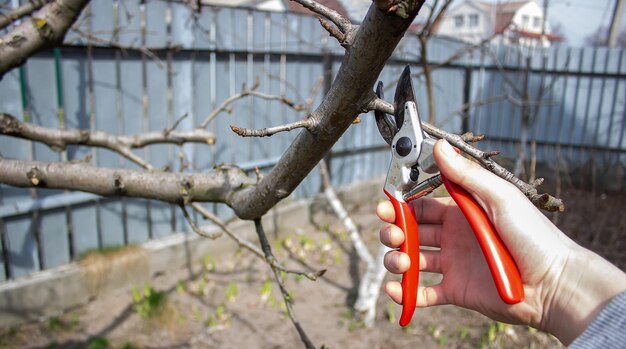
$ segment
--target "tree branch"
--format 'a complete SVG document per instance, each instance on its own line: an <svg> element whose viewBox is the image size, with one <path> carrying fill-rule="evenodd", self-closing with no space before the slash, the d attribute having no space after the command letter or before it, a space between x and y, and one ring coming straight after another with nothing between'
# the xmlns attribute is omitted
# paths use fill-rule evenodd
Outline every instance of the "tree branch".
<svg viewBox="0 0 626 349"><path fill-rule="evenodd" d="M186 220L194 232L200 236L214 240L222 236L224 234L221 232L211 234L207 233L197 226L188 212L185 205L181 203L180 207L183 213L183 215Z"/></svg>
<svg viewBox="0 0 626 349"><path fill-rule="evenodd" d="M498 155L492 152L484 152L468 144L461 136L447 132L425 122L422 122L422 128L430 135L437 138L445 139L454 146L471 156L475 159L484 167L500 177L510 182L526 195L529 200L536 206L549 212L560 211L564 211L565 207L561 199L552 196L546 193L540 194L534 186L525 182L518 178L512 173L491 159L491 157ZM375 105L379 107L379 110L390 114L394 114L394 110L393 105L384 101L380 100L378 101L370 101L369 105Z"/></svg>
<svg viewBox="0 0 626 349"><path fill-rule="evenodd" d="M284 96L266 94L261 92L256 91L259 85L258 79L253 86L249 89L244 86L244 87L240 93L233 95L224 100L220 106L207 115L203 121L199 124L198 128L204 128L216 117L223 112L231 112L228 108L231 104L237 100L250 96L256 97L267 100L275 100L284 104L297 111L301 111L305 109L304 106L296 104L292 101Z"/></svg>
<svg viewBox="0 0 626 349"><path fill-rule="evenodd" d="M248 250L261 259L266 260L264 253L257 246L246 240L241 238L228 227L225 222L220 219L215 215L198 203L192 203L191 206L206 219L218 226L223 232L237 243L240 247ZM318 270L311 272L309 272L291 269L286 268L280 265L276 259L271 260L273 261L269 261L271 267L279 269L280 271L288 274L301 275L313 281L315 281L325 273L327 269ZM192 220L188 223L192 224Z"/></svg>
<svg viewBox="0 0 626 349"><path fill-rule="evenodd" d="M346 38L345 34L340 31L337 27L333 26L330 22L325 19L321 17L318 17L321 26L333 37L341 44L343 44L344 43Z"/></svg>
<svg viewBox="0 0 626 349"><path fill-rule="evenodd" d="M180 205L192 202L218 202L230 205L232 201L232 196L238 191L255 184L255 179L247 176L245 172L239 168L226 166L219 167L204 173L175 173L156 171L142 171L96 167L83 162L49 162L16 160L0 157L0 183L21 187L37 187L75 190L92 193L103 196L118 196L137 197L156 200Z"/></svg>
<svg viewBox="0 0 626 349"><path fill-rule="evenodd" d="M291 123L268 128L256 129L240 128L231 124L232 131L243 137L262 137L271 136L277 133L281 132L290 131L298 128L302 128L311 129L314 123L312 119L308 118L302 120Z"/></svg>
<svg viewBox="0 0 626 349"><path fill-rule="evenodd" d="M188 142L214 144L215 140L214 134L203 129L196 129L192 131L180 132L165 128L162 132L152 132L128 136L117 136L101 131L92 131L84 129L57 129L43 127L35 124L23 122L8 114L0 113L0 134L41 142L47 145L55 151L62 151L69 145L83 145L110 149L146 169L153 169L152 165L133 153L131 149L144 147L149 145L166 143L180 145Z"/></svg>
<svg viewBox="0 0 626 349"><path fill-rule="evenodd" d="M254 219L260 217L278 202L290 194L319 162L371 100L372 88L383 67L414 18L424 1L420 0L405 0L407 12L398 8L390 15L382 11L374 3L370 8L366 17L348 42L349 47L341 66L331 87L320 105L310 116L317 123L312 130L301 131L273 169L256 186L237 193L233 196L233 208L239 217L245 219Z"/></svg>
<svg viewBox="0 0 626 349"><path fill-rule="evenodd" d="M159 68L163 68L165 65L163 61L153 51L153 49L145 46L137 47L128 46L122 45L114 41L104 39L83 31L79 27L75 26L70 29L80 36L92 43L104 44L122 51L136 51L140 52L144 54L155 62ZM178 46L171 46L170 49L174 50L178 48Z"/></svg>
<svg viewBox="0 0 626 349"><path fill-rule="evenodd" d="M15 21L28 15L42 7L46 4L52 0L31 0L19 7L14 9L7 13L0 13L0 29L2 29L9 25Z"/></svg>
<svg viewBox="0 0 626 349"><path fill-rule="evenodd" d="M313 12L326 18L335 24L340 31L345 34L349 30L352 25L350 21L334 10L327 7L313 0L289 0L296 2L306 8Z"/></svg>
<svg viewBox="0 0 626 349"><path fill-rule="evenodd" d="M32 17L24 22L0 39L0 78L8 71L22 64L29 57L38 51L46 47L54 44L61 43L67 31L76 20L83 9L90 0L56 0L44 6Z"/></svg>
<svg viewBox="0 0 626 349"><path fill-rule="evenodd" d="M316 347L311 341L295 316L293 308L293 300L285 286L279 269L275 267L276 259L271 251L271 247L263 228L261 219L255 219L255 226L264 255L266 260L270 265L281 292L286 309L287 314L297 331L302 341L307 349L315 349Z"/></svg>
<svg viewBox="0 0 626 349"><path fill-rule="evenodd" d="M215 143L215 135L211 132L201 129L195 129L191 131L176 131L171 128L158 132L151 132L126 136L117 136L101 131L92 131L84 129L60 129L43 127L32 123L23 122L11 115L4 113L0 113L0 134L31 140L43 143L56 151L65 150L68 145L82 145L95 147L108 148L112 150L122 147L133 149L156 144L172 144L181 145L185 143L203 143L211 145Z"/></svg>

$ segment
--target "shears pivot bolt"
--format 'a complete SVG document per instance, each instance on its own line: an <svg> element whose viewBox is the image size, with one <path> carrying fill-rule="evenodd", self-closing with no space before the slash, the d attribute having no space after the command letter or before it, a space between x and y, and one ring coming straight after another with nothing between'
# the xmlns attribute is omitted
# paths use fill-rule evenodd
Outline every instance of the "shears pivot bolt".
<svg viewBox="0 0 626 349"><path fill-rule="evenodd" d="M413 146L411 139L408 137L402 137L400 138L399 138L396 144L396 151L401 157L405 157L406 156L410 153Z"/></svg>

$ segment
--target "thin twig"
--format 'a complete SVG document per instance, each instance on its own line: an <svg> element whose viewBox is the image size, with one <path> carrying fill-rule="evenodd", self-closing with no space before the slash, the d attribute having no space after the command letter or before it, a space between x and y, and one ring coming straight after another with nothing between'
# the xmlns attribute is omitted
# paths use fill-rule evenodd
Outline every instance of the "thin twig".
<svg viewBox="0 0 626 349"><path fill-rule="evenodd" d="M349 30L352 25L351 22L336 11L321 4L313 0L290 0L298 3L313 12L326 18L335 24L340 31L345 34Z"/></svg>
<svg viewBox="0 0 626 349"><path fill-rule="evenodd" d="M255 228L266 260L271 267L277 283L278 283L284 302L287 314L289 317L299 335L301 340L307 349L315 349L316 347L308 337L295 315L293 308L293 299L286 288L284 284L280 270L275 266L276 260L271 250L271 246L268 240L262 225L261 219L255 219Z"/></svg>
<svg viewBox="0 0 626 349"><path fill-rule="evenodd" d="M444 125L453 117L459 115L463 116L463 114L472 108L479 107L491 103L508 99L510 97L506 95L502 95L498 96L492 96L488 98L482 100L465 103L458 109L448 114L438 125Z"/></svg>
<svg viewBox="0 0 626 349"><path fill-rule="evenodd" d="M321 17L318 17L321 26L333 37L337 39L337 40L340 44L345 42L345 40L346 36L335 26L325 19Z"/></svg>
<svg viewBox="0 0 626 349"><path fill-rule="evenodd" d="M290 131L299 128L305 128L310 129L314 123L313 124L313 119L309 118L305 119L291 123L268 128L256 129L240 128L234 125L230 125L232 131L243 137L262 137L271 136L277 133L281 132Z"/></svg>
<svg viewBox="0 0 626 349"><path fill-rule="evenodd" d="M185 113L175 121L173 125L170 128L164 129L163 133L167 136L168 135L174 130L175 130L182 121L187 118L189 114L187 113Z"/></svg>
<svg viewBox="0 0 626 349"><path fill-rule="evenodd" d="M221 232L219 232L211 234L204 232L201 228L197 226L193 220L193 219L189 214L184 204L181 204L180 207L183 213L184 218L185 218L192 229L195 233L202 237L208 238L214 240L222 236L224 234Z"/></svg>
<svg viewBox="0 0 626 349"><path fill-rule="evenodd" d="M240 237L236 234L227 226L225 222L198 203L192 203L191 206L206 219L218 226L223 232L237 243L241 247L248 250L258 257L259 257L267 261L264 253L260 249L250 242ZM291 269L286 268L280 265L275 258L269 261L271 267L285 273L303 276L313 281L316 281L318 277L322 276L326 271L325 269L321 270L317 270L309 272Z"/></svg>
<svg viewBox="0 0 626 349"><path fill-rule="evenodd" d="M124 51L136 51L140 52L144 54L155 62L159 68L164 68L164 64L162 60L153 51L155 49L144 46L139 47L129 46L123 45L119 43L114 41L101 38L90 33L85 32L80 29L79 30L79 26L75 26L70 29L80 36L92 43L102 44L114 48ZM170 49L177 49L175 47Z"/></svg>
<svg viewBox="0 0 626 349"><path fill-rule="evenodd" d="M561 199L552 196L546 193L539 194L536 188L518 178L513 174L492 160L490 155L485 156L484 152L470 145L460 136L440 129L426 122L422 122L422 128L430 135L436 138L445 139L454 146L476 159L485 168L516 186L536 206L547 211L564 211L564 205ZM389 103L382 100L370 101L366 106L378 106L379 110L390 114L394 114L394 107Z"/></svg>
<svg viewBox="0 0 626 349"><path fill-rule="evenodd" d="M466 54L470 53L479 48L483 47L495 38L501 34L495 32L494 34L486 38L475 44L470 45L462 48L458 50L450 56L444 61L436 64L430 65L429 66L431 72L438 69L445 67ZM419 77L425 74L423 70L417 73L413 76Z"/></svg>
<svg viewBox="0 0 626 349"><path fill-rule="evenodd" d="M522 95L522 91L518 88L517 84L510 79L504 68L502 64L499 60L495 53L493 53L488 47L485 51L493 60L496 67L500 73L504 80L506 86L510 88L514 91L517 96Z"/></svg>
<svg viewBox="0 0 626 349"><path fill-rule="evenodd" d="M297 111L301 111L305 108L301 105L295 104L294 102L284 96L274 95L267 94L256 91L258 84L256 84L250 89L244 87L240 93L233 95L224 100L220 106L215 109L209 114L205 118L199 125L198 128L204 128L216 117L222 112L229 111L228 107L237 100L250 96L256 97L267 100L275 100L280 102L284 104Z"/></svg>

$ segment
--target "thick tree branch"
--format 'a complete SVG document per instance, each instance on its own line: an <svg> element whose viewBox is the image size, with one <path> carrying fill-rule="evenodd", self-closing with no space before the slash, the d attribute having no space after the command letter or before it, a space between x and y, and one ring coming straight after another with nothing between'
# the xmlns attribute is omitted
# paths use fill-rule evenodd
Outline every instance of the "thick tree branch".
<svg viewBox="0 0 626 349"><path fill-rule="evenodd" d="M211 145L215 143L215 137L213 133L202 129L195 129L191 131L177 131L170 129L165 129L160 132L151 132L127 136L117 136L101 131L92 131L84 129L63 129L47 128L31 123L23 122L8 114L0 113L0 134L41 142L47 145L55 151L62 151L69 145L81 145L106 148L114 150L119 147L134 148L140 148L155 144L174 144L181 145L185 143L203 143Z"/></svg>
<svg viewBox="0 0 626 349"><path fill-rule="evenodd" d="M0 78L8 71L20 65L29 57L38 51L51 45L61 43L67 31L76 20L83 9L90 0L56 0L44 6L32 17L24 22L0 39Z"/></svg>
<svg viewBox="0 0 626 349"><path fill-rule="evenodd" d="M132 148L139 148L154 144L166 143L179 145L190 142L214 144L216 139L212 133L203 129L196 129L192 131L180 132L171 129L166 129L161 132L152 132L130 136L116 136L100 131L91 131L83 129L56 129L43 127L35 124L22 122L9 114L0 113L0 134L41 142L47 145L55 151L62 151L69 145L82 145L105 148L114 151L142 167L151 170L153 169L152 165L139 156L132 152Z"/></svg>
<svg viewBox="0 0 626 349"><path fill-rule="evenodd" d="M320 105L310 116L316 121L316 126L311 130L302 130L270 173L263 178L257 186L235 193L233 200L233 209L240 218L253 219L260 217L278 202L289 195L325 155L363 109L371 99L372 88L383 67L423 3L423 0L404 1L409 12L387 14L374 5L370 6L368 13L356 32L349 40L349 48L335 79L329 91Z"/></svg>
<svg viewBox="0 0 626 349"><path fill-rule="evenodd" d="M495 174L513 184L524 193L531 202L536 206L549 212L560 211L564 211L565 206L561 199L552 196L546 193L538 193L536 187L519 179L512 173L490 158L498 154L493 152L484 152L468 144L461 136L447 132L425 122L422 122L422 128L430 135L437 138L445 139L454 146L476 159L481 165ZM370 101L368 105L380 107L378 110L391 114L394 113L393 105L384 101Z"/></svg>
<svg viewBox="0 0 626 349"><path fill-rule="evenodd" d="M37 187L75 190L92 193L103 196L118 196L137 197L162 201L180 205L191 202L218 202L230 205L234 194L244 188L255 184L255 179L247 176L240 168L223 166L204 173L174 173L158 171L142 171L96 167L83 162L48 162L17 160L0 157L0 183L21 187Z"/></svg>
<svg viewBox="0 0 626 349"><path fill-rule="evenodd" d="M21 6L10 11L6 13L0 13L0 29L2 29L9 25L15 21L29 15L51 1L52 0L31 0Z"/></svg>

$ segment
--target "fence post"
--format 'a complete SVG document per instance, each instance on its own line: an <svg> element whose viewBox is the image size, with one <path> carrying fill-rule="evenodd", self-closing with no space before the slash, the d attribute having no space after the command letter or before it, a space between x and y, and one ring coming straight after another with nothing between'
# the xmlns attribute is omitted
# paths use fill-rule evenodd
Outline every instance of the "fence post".
<svg viewBox="0 0 626 349"><path fill-rule="evenodd" d="M471 100L471 86L472 82L471 80L472 74L472 70L470 66L466 66L464 70L464 79L463 100L463 104L465 108L462 114L462 122L461 129L462 127L461 134L469 132L469 124L470 114L471 106L470 108Z"/></svg>

